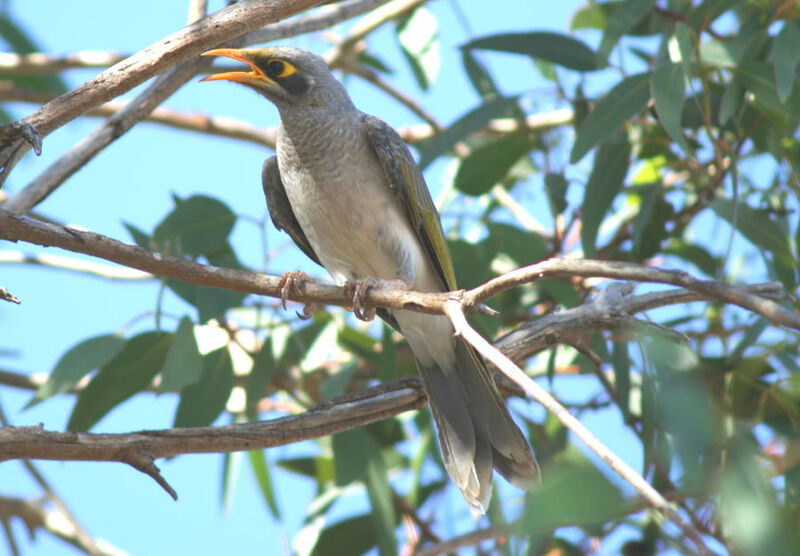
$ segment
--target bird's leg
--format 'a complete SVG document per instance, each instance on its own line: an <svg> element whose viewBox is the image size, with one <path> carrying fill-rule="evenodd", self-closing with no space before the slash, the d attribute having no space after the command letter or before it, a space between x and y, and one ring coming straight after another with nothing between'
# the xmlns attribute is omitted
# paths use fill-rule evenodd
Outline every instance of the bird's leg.
<svg viewBox="0 0 800 556"><path fill-rule="evenodd" d="M301 271L291 271L283 274L279 280L278 285L280 292L281 303L284 310L286 310L287 300L292 289L301 286L307 281L312 280L307 274ZM311 318L316 310L316 303L310 303L304 305L302 313L298 312L296 313L299 318L303 320L307 320Z"/></svg>
<svg viewBox="0 0 800 556"><path fill-rule="evenodd" d="M376 312L375 307L368 306L367 299L367 295L370 289L377 287L386 287L407 290L411 289L411 285L402 279L387 280L379 279L372 277L367 277L349 281L344 284L345 294L352 297L353 313L360 320L368 322L374 319Z"/></svg>

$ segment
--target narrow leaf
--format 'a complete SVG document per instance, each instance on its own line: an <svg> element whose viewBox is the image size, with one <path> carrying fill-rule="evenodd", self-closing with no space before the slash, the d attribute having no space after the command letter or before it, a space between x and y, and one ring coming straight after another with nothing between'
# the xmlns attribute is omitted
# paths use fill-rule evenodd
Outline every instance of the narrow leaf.
<svg viewBox="0 0 800 556"><path fill-rule="evenodd" d="M401 21L397 28L397 38L403 52L421 89L427 90L437 76L440 64L440 60L438 36L438 22L435 16L427 9L420 7L413 11L411 15Z"/></svg>
<svg viewBox="0 0 800 556"><path fill-rule="evenodd" d="M526 33L504 33L476 39L465 44L462 48L473 49L481 49L528 55L528 56L578 71L593 71L599 69L596 62L595 53L582 41L561 34L549 32L528 32Z"/></svg>
<svg viewBox="0 0 800 556"><path fill-rule="evenodd" d="M681 126L681 118L685 95L686 77L683 64L679 63L662 63L654 70L651 80L651 90L657 113L664 128L669 135L687 155L693 154L683 136L683 130Z"/></svg>
<svg viewBox="0 0 800 556"><path fill-rule="evenodd" d="M796 72L797 66L800 61L800 25L795 21L788 19L784 23L783 29L779 32L774 41L772 55L774 63L774 70L777 92L781 102L785 103L791 93L797 78Z"/></svg>
<svg viewBox="0 0 800 556"><path fill-rule="evenodd" d="M563 174L548 172L544 178L545 189L551 213L554 217L564 212L567 207L566 195L568 187L568 183Z"/></svg>
<svg viewBox="0 0 800 556"><path fill-rule="evenodd" d="M72 431L87 431L112 409L135 394L147 387L162 368L172 339L172 335L158 332L146 332L132 338L106 363L102 366L97 374L87 386L79 394L66 428Z"/></svg>
<svg viewBox="0 0 800 556"><path fill-rule="evenodd" d="M617 131L622 124L644 109L650 97L650 74L646 72L627 77L612 88L596 105L583 122L578 130L573 148L570 155L570 163L576 163L593 147Z"/></svg>
<svg viewBox="0 0 800 556"><path fill-rule="evenodd" d="M466 158L462 162L458 170L455 180L455 187L466 194L477 196L485 193L494 185L502 180L514 164L531 150L532 146L527 138L519 135L513 135L488 144L475 150Z"/></svg>
<svg viewBox="0 0 800 556"><path fill-rule="evenodd" d="M484 128L493 119L510 116L513 112L513 108L518 100L514 98L501 97L488 100L483 104L467 113L454 122L443 131L420 147L420 156L419 165L420 169L424 169L434 160L454 147L456 143L464 139L471 134Z"/></svg>
<svg viewBox="0 0 800 556"><path fill-rule="evenodd" d="M179 324L167 355L163 370L161 374L162 379L158 389L159 393L178 391L183 387L197 382L202 375L202 360L194 334L194 327L192 321L187 317L183 317Z"/></svg>
<svg viewBox="0 0 800 556"><path fill-rule="evenodd" d="M597 61L599 66L605 66L609 55L622 36L636 25L652 8L657 0L626 0L617 6L611 15L605 28L601 42L597 52Z"/></svg>
<svg viewBox="0 0 800 556"><path fill-rule="evenodd" d="M25 409L53 396L66 391L78 382L91 371L103 365L125 345L125 339L118 335L110 334L89 338L74 346L61 357L45 383L40 385L33 397L25 406Z"/></svg>
<svg viewBox="0 0 800 556"><path fill-rule="evenodd" d="M594 155L594 167L587 183L582 206L583 215L581 231L581 237L585 257L591 257L595 251L597 234L603 219L610 208L616 196L621 189L628 169L630 152L630 146L625 137L619 134L615 139L603 143Z"/></svg>
<svg viewBox="0 0 800 556"><path fill-rule="evenodd" d="M280 510L276 498L270 470L263 450L251 450L248 454L252 469L262 494L262 496L274 518L280 521L281 517Z"/></svg>
<svg viewBox="0 0 800 556"><path fill-rule="evenodd" d="M224 410L231 391L233 387L233 369L229 353L226 347L222 347L203 356L203 374L201 379L196 383L186 387L182 391L174 422L174 427L186 427L209 426Z"/></svg>
<svg viewBox="0 0 800 556"><path fill-rule="evenodd" d="M785 113L794 118L800 118L800 87L794 88L784 103L779 97L774 73L769 64L757 62L743 62L736 67L736 74L742 84L751 91L758 101L771 108Z"/></svg>
<svg viewBox="0 0 800 556"><path fill-rule="evenodd" d="M614 341L612 351L613 356L612 360L615 378L615 382L617 397L616 401L622 412L625 422L629 422L631 416L630 411L630 360L628 350L628 343L624 341Z"/></svg>
<svg viewBox="0 0 800 556"><path fill-rule="evenodd" d="M728 199L717 199L711 204L711 208L719 217L724 219L754 245L777 255L791 257L791 250L789 246L788 237L779 224L770 218L767 212L753 208L746 204Z"/></svg>
<svg viewBox="0 0 800 556"><path fill-rule="evenodd" d="M468 49L461 48L462 60L462 64L469 80L478 94L484 99L495 96L500 96L499 91L490 73L483 63Z"/></svg>

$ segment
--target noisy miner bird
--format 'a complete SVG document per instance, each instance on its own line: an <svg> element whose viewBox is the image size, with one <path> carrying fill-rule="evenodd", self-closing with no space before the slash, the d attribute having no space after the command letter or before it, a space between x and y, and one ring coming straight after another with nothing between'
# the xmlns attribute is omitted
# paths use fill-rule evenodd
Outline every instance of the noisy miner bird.
<svg viewBox="0 0 800 556"><path fill-rule="evenodd" d="M291 46L254 49L215 49L203 54L228 57L246 64L251 70L213 74L203 80L225 80L243 84L264 96L278 107L281 121L277 134L277 156L270 157L263 166L262 183L273 224L287 232L306 255L325 268L339 285L355 286L354 305L358 317L365 292L373 283L391 282L416 291L446 292L457 288L452 264L439 219L425 181L405 143L386 122L357 110L342 84L333 77L323 57ZM414 354L428 394L447 471L473 509L484 514L490 497L493 467L516 487L529 488L539 480L539 468L528 443L512 419L484 361L461 337L456 337L448 317L403 310L378 310L381 316L404 335Z"/></svg>

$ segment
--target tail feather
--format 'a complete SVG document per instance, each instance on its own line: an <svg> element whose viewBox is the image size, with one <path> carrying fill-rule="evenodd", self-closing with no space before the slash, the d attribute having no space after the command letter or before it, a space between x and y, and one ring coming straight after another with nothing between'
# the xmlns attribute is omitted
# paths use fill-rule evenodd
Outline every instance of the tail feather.
<svg viewBox="0 0 800 556"><path fill-rule="evenodd" d="M430 405L437 428L443 460L447 471L473 509L485 514L491 494L492 470L496 469L515 486L526 489L536 484L539 476L538 465L526 440L512 418L484 362L460 337L456 342L456 359L452 368L443 370L438 365L423 365L420 361L419 366L430 400Z"/></svg>

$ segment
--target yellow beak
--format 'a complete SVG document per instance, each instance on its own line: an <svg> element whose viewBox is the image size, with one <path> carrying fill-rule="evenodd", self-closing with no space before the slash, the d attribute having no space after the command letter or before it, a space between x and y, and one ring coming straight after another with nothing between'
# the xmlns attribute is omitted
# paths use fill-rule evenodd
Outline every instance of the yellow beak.
<svg viewBox="0 0 800 556"><path fill-rule="evenodd" d="M247 72L242 71L238 72L224 72L210 75L203 78L201 82L205 81L224 80L246 84L252 84L265 81L272 83L273 81L264 75L253 62L250 54L247 50L237 49L215 49L200 54L203 56L224 56L244 63L250 67L251 71Z"/></svg>

